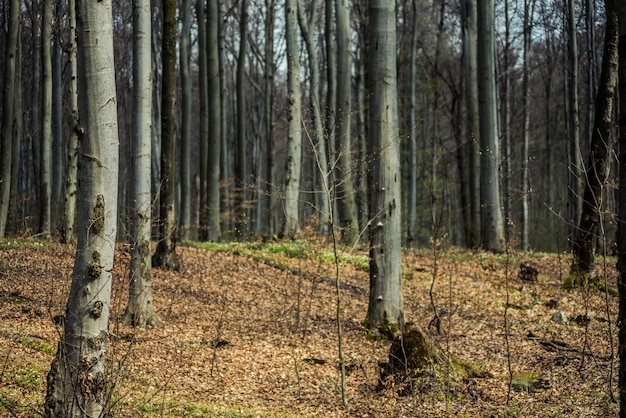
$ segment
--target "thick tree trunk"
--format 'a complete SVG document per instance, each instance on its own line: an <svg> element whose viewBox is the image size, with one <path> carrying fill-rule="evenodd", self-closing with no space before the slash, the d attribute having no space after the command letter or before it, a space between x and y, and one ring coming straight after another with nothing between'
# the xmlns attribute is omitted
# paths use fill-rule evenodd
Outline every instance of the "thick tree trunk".
<svg viewBox="0 0 626 418"><path fill-rule="evenodd" d="M132 250L130 266L129 299L128 306L124 315L124 321L133 326L153 326L159 321L153 306L151 272L150 242L151 230L151 146L152 100L151 26L150 0L133 0L133 78L134 82L133 101L133 122L131 178L131 246Z"/></svg>
<svg viewBox="0 0 626 418"><path fill-rule="evenodd" d="M350 21L348 0L335 0L336 22L337 67L336 114L336 146L335 151L337 162L334 183L336 189L338 222L342 232L341 241L349 245L354 244L359 235L353 184L353 164L352 143L350 135L351 115L351 98L352 80L351 73L352 63L350 45Z"/></svg>
<svg viewBox="0 0 626 418"><path fill-rule="evenodd" d="M207 237L209 241L216 241L221 237L220 218L220 166L222 138L222 104L221 93L218 27L219 16L218 9L218 0L209 0L207 10L207 56L209 112L209 136L207 178L208 183L207 206Z"/></svg>
<svg viewBox="0 0 626 418"><path fill-rule="evenodd" d="M106 399L107 384L104 366L105 360L117 218L118 142L112 24L111 0L103 0L99 2L80 2L77 12L78 22L78 48L80 68L79 78L81 91L90 93L80 95L81 127L81 188L79 194L79 204L78 243L62 339L48 375L45 413L46 417L101 417Z"/></svg>
<svg viewBox="0 0 626 418"><path fill-rule="evenodd" d="M2 126L0 144L0 238L4 238L5 234L9 206L11 178L12 169L11 165L13 140L13 116L14 112L21 113L21 109L14 109L14 96L16 88L16 69L19 64L17 61L17 49L19 29L19 0L11 0L8 17L8 30L4 62L4 84L2 110Z"/></svg>
<svg viewBox="0 0 626 418"><path fill-rule="evenodd" d="M397 93L396 38L395 4L384 0L371 0L369 4L370 34L370 47L368 55L370 88L369 135L372 152L371 166L372 172L370 209L372 217L370 228L370 287L369 302L366 322L368 327L381 330L386 333L395 334L404 328L403 296L401 282L401 223L400 154Z"/></svg>
<svg viewBox="0 0 626 418"><path fill-rule="evenodd" d="M320 233L323 237L328 235L331 222L330 204L331 200L331 192L329 188L329 175L323 124L322 117L320 95L320 77L318 57L314 37L314 19L307 20L305 16L303 4L298 0L298 21L309 59L310 85L310 104L313 117L313 129L309 132L307 136L311 142L311 146L314 151L315 164L315 168L319 176L319 182L316 186L316 193L321 194L321 198L317 200L319 204L316 215L320 221ZM315 16L317 3L315 0L312 5L312 17Z"/></svg>
<svg viewBox="0 0 626 418"><path fill-rule="evenodd" d="M64 225L62 233L62 238L65 242L69 242L73 240L75 236L74 226L75 224L76 204L78 159L78 131L79 127L78 112L77 64L76 39L76 19L75 0L69 0L68 6L70 31L69 34L69 58L68 69L70 73L68 77L69 91L68 99L69 115L69 130L66 148L66 162L64 208Z"/></svg>
<svg viewBox="0 0 626 418"><path fill-rule="evenodd" d="M605 0L607 18L601 74L595 104L595 116L592 140L590 147L590 154L585 174L586 182L583 197L583 207L573 252L573 258L569 284L574 285L582 285L593 271L595 238L597 234L600 220L600 211L603 206L603 188L609 180L609 157L612 147L611 140L618 73L618 22L613 0Z"/></svg>
<svg viewBox="0 0 626 418"><path fill-rule="evenodd" d="M161 183L159 221L159 241L152 259L152 264L163 269L179 270L181 266L176 251L177 233L175 211L175 194L176 128L177 112L176 103L176 0L163 0L163 44L162 54L163 64L161 123Z"/></svg>
<svg viewBox="0 0 626 418"><path fill-rule="evenodd" d="M39 217L39 231L45 238L51 235L51 228L52 158L52 72L51 49L52 0L44 0L43 4L42 25L42 38L41 50L43 83L42 86L42 106L40 160Z"/></svg>
<svg viewBox="0 0 626 418"><path fill-rule="evenodd" d="M481 158L480 177L481 185L480 189L481 201L481 236L482 244L485 250L502 253L505 249L504 224L500 196L499 169L500 155L498 139L496 82L495 81L495 40L494 7L493 0L478 0L477 14L478 18L478 74Z"/></svg>
<svg viewBox="0 0 626 418"><path fill-rule="evenodd" d="M300 79L300 69L297 26L297 0L285 0L286 22L287 61L288 65L287 96L288 100L287 104L288 120L289 120L287 142L287 157L283 182L284 188L284 217L281 235L290 238L298 237L300 231L299 218L299 203L301 172L302 138L302 125Z"/></svg>
<svg viewBox="0 0 626 418"><path fill-rule="evenodd" d="M480 245L480 160L478 94L477 49L477 15L476 0L463 0L463 42L465 62L465 82L467 117L468 164L469 186L468 194L469 200L469 220L467 242L469 246L475 248Z"/></svg>
<svg viewBox="0 0 626 418"><path fill-rule="evenodd" d="M192 82L190 72L191 36L191 0L183 0L181 5L182 21L182 31L180 41L180 74L182 96L181 123L180 130L181 134L180 147L180 176L181 198L179 226L180 232L180 238L185 240L190 238L191 220L191 150Z"/></svg>

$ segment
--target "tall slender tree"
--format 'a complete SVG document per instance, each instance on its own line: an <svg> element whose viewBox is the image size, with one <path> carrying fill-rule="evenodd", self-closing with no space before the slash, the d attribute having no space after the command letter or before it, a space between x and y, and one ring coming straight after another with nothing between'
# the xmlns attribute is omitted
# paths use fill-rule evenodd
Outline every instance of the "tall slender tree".
<svg viewBox="0 0 626 418"><path fill-rule="evenodd" d="M572 246L576 235L576 225L580 219L582 211L583 191L583 176L582 157L580 141L579 110L578 87L578 52L576 22L575 7L575 0L567 0L567 32L568 45L567 78L566 76L568 110L567 115L568 124L569 148L568 193L568 220L570 227L570 238Z"/></svg>
<svg viewBox="0 0 626 418"><path fill-rule="evenodd" d="M248 23L248 0L241 0L240 27L240 42L237 60L236 81L236 148L235 171L235 185L236 191L235 195L236 231L237 236L242 239L248 235L248 223L246 205L247 157L246 125L248 121L246 117L246 100L245 87L246 79L245 75Z"/></svg>
<svg viewBox="0 0 626 418"><path fill-rule="evenodd" d="M207 69L209 107L209 124L207 182L208 191L207 197L207 238L211 241L217 241L221 235L220 218L220 167L222 140L222 106L220 73L219 42L219 0L208 0L207 15Z"/></svg>
<svg viewBox="0 0 626 418"><path fill-rule="evenodd" d="M319 181L317 194L321 194L321 198L317 200L319 206L317 208L317 215L320 221L320 232L324 237L329 233L330 213L330 208L328 194L330 193L329 184L329 177L326 146L322 118L320 92L320 75L318 57L314 37L314 29L317 1L314 0L311 5L311 15L309 19L306 18L302 2L298 0L298 21L308 56L310 77L310 106L313 117L313 125L312 129L307 131L307 136L314 150L316 170L318 174Z"/></svg>
<svg viewBox="0 0 626 418"><path fill-rule="evenodd" d="M40 150L40 159L39 164L40 168L39 211L39 232L44 236L50 236L52 219L51 220L52 179L52 70L51 47L52 36L51 32L52 22L52 0L44 0L43 4L41 41L42 77L42 107Z"/></svg>
<svg viewBox="0 0 626 418"><path fill-rule="evenodd" d="M4 237L6 228L9 206L11 178L12 168L11 164L13 137L13 116L14 112L21 114L21 109L14 109L14 97L16 85L17 57L17 51L19 28L19 0L11 0L8 13L8 31L4 57L4 84L2 110L2 128L0 134L0 238Z"/></svg>
<svg viewBox="0 0 626 418"><path fill-rule="evenodd" d="M287 90L288 131L287 138L287 156L283 183L284 187L284 217L281 235L287 237L293 238L297 237L300 231L299 218L299 204L301 169L302 143L302 113L300 83L300 69L297 24L297 0L285 0L286 22L287 61L288 65Z"/></svg>
<svg viewBox="0 0 626 418"><path fill-rule="evenodd" d="M337 69L336 102L336 141L335 156L337 164L334 177L337 202L337 210L339 225L342 229L342 241L347 244L353 244L359 235L356 213L355 195L353 185L353 164L352 143L350 135L351 113L352 62L350 44L350 20L348 0L335 0Z"/></svg>
<svg viewBox="0 0 626 418"><path fill-rule="evenodd" d="M152 261L152 265L165 269L179 270L181 266L176 251L177 233L175 211L175 174L176 152L176 122L177 118L176 97L176 53L177 49L176 34L176 0L162 0L163 23L162 54L163 69L162 78L161 137L161 184L159 214L159 240Z"/></svg>
<svg viewBox="0 0 626 418"><path fill-rule="evenodd" d="M369 137L372 153L372 170L370 210L372 218L370 229L370 292L366 322L369 327L394 333L403 329L405 320L403 303L401 261L401 203L400 144L397 95L396 42L396 10L395 3L384 0L370 0L368 12L370 28L370 47L368 55L370 107L369 114Z"/></svg>
<svg viewBox="0 0 626 418"><path fill-rule="evenodd" d="M133 326L153 326L159 321L153 305L151 273L150 241L151 233L151 147L152 101L151 23L150 0L133 0L133 115L131 181L130 203L131 209L130 242L132 250L130 266L129 301L123 320Z"/></svg>
<svg viewBox="0 0 626 418"><path fill-rule="evenodd" d="M497 108L495 70L495 29L494 16L495 12L493 0L478 0L477 15L477 26L478 52L477 56L478 70L478 91L480 123L481 164L480 169L481 221L481 241L484 248L489 251L500 252L505 250L504 222L501 204L499 174L500 150L498 141Z"/></svg>
<svg viewBox="0 0 626 418"><path fill-rule="evenodd" d="M408 118L409 140L408 155L409 165L408 202L407 215L407 244L411 245L415 242L416 222L417 200L417 125L416 121L417 95L416 87L417 83L418 14L417 5L417 0L411 0L412 19L410 51L409 100L409 113Z"/></svg>
<svg viewBox="0 0 626 418"><path fill-rule="evenodd" d="M191 0L183 0L181 5L182 23L180 41L180 59L181 103L181 122L180 131L181 135L180 144L180 206L179 227L181 240L190 238L191 220L191 132L192 111L191 107L192 103L192 83L190 71L191 37Z"/></svg>
<svg viewBox="0 0 626 418"><path fill-rule="evenodd" d="M468 150L468 171L469 177L467 193L469 202L468 209L467 244L471 247L477 247L480 243L480 160L478 94L477 49L477 9L476 0L463 0L462 5L463 39L466 101L467 113L467 122L466 127Z"/></svg>
<svg viewBox="0 0 626 418"><path fill-rule="evenodd" d="M106 348L117 219L118 139L111 0L103 0L98 2L77 2L77 23L80 91L81 151L80 157L81 183L78 202L79 206L78 243L62 337L47 378L47 391L44 416L61 418L102 416L107 388L105 369Z"/></svg>
<svg viewBox="0 0 626 418"><path fill-rule="evenodd" d="M69 60L68 64L69 74L68 78L69 90L68 102L69 112L69 129L66 152L65 192L64 201L64 225L62 233L62 240L69 242L74 239L75 234L74 230L76 209L76 197L78 182L77 176L78 164L78 131L79 127L78 112L77 62L76 41L76 19L75 0L69 0L68 4L69 26Z"/></svg>
<svg viewBox="0 0 626 418"><path fill-rule="evenodd" d="M626 165L626 100L619 100L618 118L619 126L619 179L618 226L617 241L618 259L617 266L619 274L618 280L619 302L619 347L618 352L620 360L619 373L619 390L620 418L626 417L626 292ZM618 18L619 30L619 97L626 97L626 2L620 1L615 1Z"/></svg>
<svg viewBox="0 0 626 418"><path fill-rule="evenodd" d="M589 156L585 172L585 184L582 211L578 226L578 231L574 245L571 273L571 284L582 285L592 272L594 265L594 253L600 218L600 212L604 204L603 188L607 184L610 167L609 157L612 146L611 140L618 73L618 26L616 9L613 0L605 0L606 24L604 46L600 79L595 104L595 115L593 133Z"/></svg>

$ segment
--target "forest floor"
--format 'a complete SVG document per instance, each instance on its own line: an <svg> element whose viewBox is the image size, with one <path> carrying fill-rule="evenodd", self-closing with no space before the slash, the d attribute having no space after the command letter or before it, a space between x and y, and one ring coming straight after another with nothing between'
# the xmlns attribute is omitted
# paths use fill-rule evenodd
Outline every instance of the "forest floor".
<svg viewBox="0 0 626 418"><path fill-rule="evenodd" d="M336 315L335 265L331 248L310 242L275 242L177 247L185 269L180 272L153 271L154 303L162 322L154 329L133 329L118 322L127 302L129 253L120 245L116 258L108 350L111 417L251 416L292 417L465 417L584 417L617 416L617 332L618 299L604 292L580 289L572 291L562 290L571 259L553 254L496 255L453 249L408 251L403 254L403 282L406 319L424 328L443 353L486 370L485 377L459 380L444 370L416 382L418 391L401 397L392 387L378 391L380 363L388 360L390 342L373 341L363 327L369 292L366 251L341 252L339 272L341 282L343 346L348 374L346 381L347 406L342 405ZM30 240L0 241L0 417L41 417L47 374L61 332L53 319L64 313L73 263L74 246ZM614 289L616 280L615 259L598 261L598 277ZM517 278L521 262L535 267L539 273L536 283ZM560 324L551 318L561 311L570 321ZM431 325L436 311L440 319L440 333Z"/></svg>

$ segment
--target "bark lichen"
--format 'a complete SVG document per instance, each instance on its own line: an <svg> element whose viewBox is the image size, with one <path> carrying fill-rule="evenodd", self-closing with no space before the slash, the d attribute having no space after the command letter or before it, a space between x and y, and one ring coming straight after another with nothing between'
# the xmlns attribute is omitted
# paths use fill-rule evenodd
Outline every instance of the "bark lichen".
<svg viewBox="0 0 626 418"><path fill-rule="evenodd" d="M98 279L101 275L102 271L102 267L100 259L100 255L98 251L94 251L92 255L92 262L89 264L88 269L88 275L91 280L94 280Z"/></svg>
<svg viewBox="0 0 626 418"><path fill-rule="evenodd" d="M104 228L105 216L105 206L104 197L102 194L98 194L96 200L96 204L94 208L93 226L93 230L96 234L100 234Z"/></svg>

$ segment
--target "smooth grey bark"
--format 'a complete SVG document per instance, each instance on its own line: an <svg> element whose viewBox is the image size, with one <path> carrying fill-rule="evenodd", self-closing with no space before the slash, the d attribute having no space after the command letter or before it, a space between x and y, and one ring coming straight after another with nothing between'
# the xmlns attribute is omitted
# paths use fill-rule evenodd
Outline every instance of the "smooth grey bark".
<svg viewBox="0 0 626 418"><path fill-rule="evenodd" d="M267 221L266 232L269 236L276 233L277 225L277 218L276 214L277 202L274 167L275 163L274 154L274 115L273 111L274 101L274 75L275 71L274 54L274 40L275 0L265 0L266 16L264 31L265 44L264 49L264 65L265 69L264 80L264 113L265 135L265 147L266 157L265 174L266 190L267 196L263 219Z"/></svg>
<svg viewBox="0 0 626 418"><path fill-rule="evenodd" d="M337 68L336 103L335 107L336 115L336 142L335 155L337 162L334 178L334 183L336 191L338 221L341 228L341 240L346 244L354 244L359 235L353 181L353 162L352 143L350 135L351 129L351 99L352 79L351 75L352 61L350 45L350 20L348 0L335 0Z"/></svg>
<svg viewBox="0 0 626 418"><path fill-rule="evenodd" d="M63 176L64 154L63 149L64 145L63 132L63 79L62 75L63 69L62 50L61 41L58 34L53 37L52 44L52 155L51 164L52 168L51 173L51 218L55 224L58 224L62 215L62 211ZM60 6L57 5L56 15L61 15Z"/></svg>
<svg viewBox="0 0 626 418"><path fill-rule="evenodd" d="M191 39L191 0L183 0L181 5L182 23L180 42L180 69L181 93L181 123L180 130L181 134L180 145L180 209L179 222L180 238L185 240L190 238L192 205L191 204L191 148L192 84L190 69Z"/></svg>
<svg viewBox="0 0 626 418"><path fill-rule="evenodd" d="M369 110L369 141L371 145L372 155L371 165L372 171L370 211L372 218L369 228L370 240L370 292L366 323L369 328L378 329L385 333L394 334L403 329L405 321L403 304L401 260L401 187L399 130L397 94L396 41L395 3L384 0L370 0L368 11L370 30L368 64L370 105Z"/></svg>
<svg viewBox="0 0 626 418"><path fill-rule="evenodd" d="M411 246L415 243L417 200L417 125L416 121L417 95L416 87L417 81L417 57L418 23L417 0L412 0L411 5L412 9L412 17L410 52L409 98L409 115L408 119L409 139L408 155L409 167L408 201L407 216L407 245Z"/></svg>
<svg viewBox="0 0 626 418"><path fill-rule="evenodd" d="M81 150L80 159L81 184L78 200L80 214L77 230L78 242L72 280L61 341L47 378L48 383L45 406L45 417L97 417L102 415L108 386L105 371L106 349L117 219L118 141L111 0L103 0L98 2L79 2L77 12L80 92Z"/></svg>
<svg viewBox="0 0 626 418"><path fill-rule="evenodd" d="M299 216L299 196L300 192L302 145L302 113L300 83L300 69L297 26L297 0L286 0L285 6L287 57L288 70L287 77L287 109L288 117L287 154L283 184L284 190L284 197L283 204L284 218L281 230L281 235L290 238L296 238L300 233Z"/></svg>
<svg viewBox="0 0 626 418"><path fill-rule="evenodd" d="M522 136L523 134L522 147L522 177L521 192L522 206L521 229L521 250L526 252L529 248L529 228L530 224L529 211L529 195L530 191L529 168L530 104L530 50L532 39L532 32L535 0L524 0L523 47L522 91L523 121Z"/></svg>
<svg viewBox="0 0 626 418"><path fill-rule="evenodd" d="M314 0L311 6L312 13L310 19L306 18L302 2L298 0L298 21L308 56L310 77L310 105L313 118L313 130L308 130L306 135L310 142L314 153L315 167L318 173L319 184L315 186L320 188L314 192L321 195L317 200L318 205L316 214L320 221L319 232L324 238L329 232L329 227L332 223L330 208L331 192L329 184L329 177L326 145L324 137L324 131L322 119L320 92L320 74L318 57L314 37L314 19L318 2Z"/></svg>
<svg viewBox="0 0 626 418"><path fill-rule="evenodd" d="M5 47L4 62L4 81L2 111L2 127L0 133L1 137L0 142L0 238L4 238L6 228L10 198L10 192L12 168L11 162L12 158L13 136L13 116L14 112L21 113L21 109L14 109L14 98L16 87L16 73L18 64L17 59L17 51L19 28L19 0L11 0L9 7L7 29L8 27L7 39Z"/></svg>
<svg viewBox="0 0 626 418"><path fill-rule="evenodd" d="M131 209L130 213L131 221L130 235L131 257L129 275L129 298L123 321L133 326L154 326L159 320L154 308L152 293L150 241L151 235L151 160L152 96L153 83L152 79L151 26L150 0L133 0L133 105L131 170L130 201Z"/></svg>
<svg viewBox="0 0 626 418"><path fill-rule="evenodd" d="M479 132L477 52L477 15L476 0L463 0L462 5L463 9L463 37L465 80L465 90L467 113L467 124L466 128L468 148L468 162L469 188L468 192L469 202L469 224L467 228L467 242L470 247L477 248L480 244L480 155Z"/></svg>
<svg viewBox="0 0 626 418"><path fill-rule="evenodd" d="M583 175L582 156L580 144L580 139L578 85L578 52L575 7L575 0L567 0L568 55L566 84L569 104L567 117L568 123L569 149L568 192L568 216L570 240L573 244L576 234L576 226L580 218L582 212L583 190L583 184L584 180Z"/></svg>
<svg viewBox="0 0 626 418"><path fill-rule="evenodd" d="M64 208L64 217L62 234L62 240L66 242L72 241L75 237L76 197L78 181L77 179L78 161L78 133L79 129L78 110L77 64L76 39L76 19L75 0L68 0L69 27L69 59L68 66L69 74L68 78L69 90L68 94L69 126L66 149L66 154Z"/></svg>
<svg viewBox="0 0 626 418"><path fill-rule="evenodd" d="M41 49L42 69L42 105L40 159L39 218L39 233L48 238L51 234L52 164L52 75L51 48L52 0L43 0Z"/></svg>
<svg viewBox="0 0 626 418"><path fill-rule="evenodd" d="M240 239L245 239L249 232L249 218L246 210L247 192L246 194L247 170L247 156L246 125L247 121L246 114L246 102L245 87L246 79L245 74L246 52L247 46L248 4L248 0L241 0L240 25L240 40L237 60L236 81L236 151L235 168L234 172L235 176L235 220L236 218L235 235Z"/></svg>
<svg viewBox="0 0 626 418"><path fill-rule="evenodd" d="M152 264L157 267L168 270L180 270L181 266L176 250L176 244L178 239L175 209L175 189L176 181L175 174L176 152L176 121L177 117L176 96L176 58L177 54L176 29L176 0L162 0L163 25L162 52L163 71L162 76L161 139L161 187L159 207L159 240L154 254L152 258Z"/></svg>
<svg viewBox="0 0 626 418"><path fill-rule="evenodd" d="M574 245L572 265L569 284L574 285L584 285L593 271L594 265L595 240L597 236L600 219L600 212L604 206L603 189L609 181L610 164L609 160L612 143L611 139L613 127L618 73L618 25L616 9L613 0L606 0L606 22L604 46L600 79L595 104L595 114L593 134L585 174L586 183L584 188L582 212Z"/></svg>
<svg viewBox="0 0 626 418"><path fill-rule="evenodd" d="M31 27L31 32L33 61L32 80L31 112L30 135L31 149L33 165L33 188L36 196L35 203L35 207L39 208L38 203L41 177L40 176L41 136L41 68L42 64L41 57L41 15L40 0L32 0ZM33 227L38 229L38 225Z"/></svg>
<svg viewBox="0 0 626 418"><path fill-rule="evenodd" d="M504 0L505 12L505 34L503 50L503 67L501 72L503 81L502 86L503 93L501 102L502 116L502 122L500 131L504 147L504 155L502 159L502 165L501 169L503 180L501 185L503 190L503 204L505 231L505 240L510 243L511 235L512 209L512 198L511 194L512 186L512 173L511 169L512 163L511 124L511 94L512 89L511 82L511 65L510 61L511 49L511 18L509 8L509 0Z"/></svg>
<svg viewBox="0 0 626 418"><path fill-rule="evenodd" d="M334 30L334 2L337 0L325 0L325 27L324 32L326 59L326 90L325 125L325 136L327 143L329 168L332 175L337 164L335 139L336 123L336 105L337 83L337 62L336 43ZM331 203L331 211L336 214L336 186L332 181L333 199Z"/></svg>
<svg viewBox="0 0 626 418"><path fill-rule="evenodd" d="M480 181L481 211L481 243L485 250L495 252L504 252L505 248L504 223L500 195L499 171L500 153L498 138L496 82L495 77L495 44L494 5L493 0L478 0L477 15L478 19L477 23L478 55L477 53L478 75L479 122L481 153Z"/></svg>
<svg viewBox="0 0 626 418"><path fill-rule="evenodd" d="M222 140L222 113L223 113L221 93L218 23L219 19L218 0L209 0L207 10L207 64L209 124L209 133L207 177L208 186L207 199L207 240L216 241L221 237L220 216L220 167Z"/></svg>
<svg viewBox="0 0 626 418"><path fill-rule="evenodd" d="M198 53L199 105L200 109L199 132L199 193L200 199L199 222L199 240L207 240L208 204L208 131L209 124L208 91L207 64L207 30L205 0L197 0L196 5L196 12L198 28Z"/></svg>
<svg viewBox="0 0 626 418"><path fill-rule="evenodd" d="M21 29L18 29L18 36L16 54L16 66L14 83L15 87L13 97L12 126L11 167L10 196L10 203L8 219L8 224L15 232L19 232L19 225L24 223L25 217L25 212L20 204L20 181L25 181L27 176L20 176L20 160L23 132L23 103L22 80L22 65L18 65L22 60Z"/></svg>

